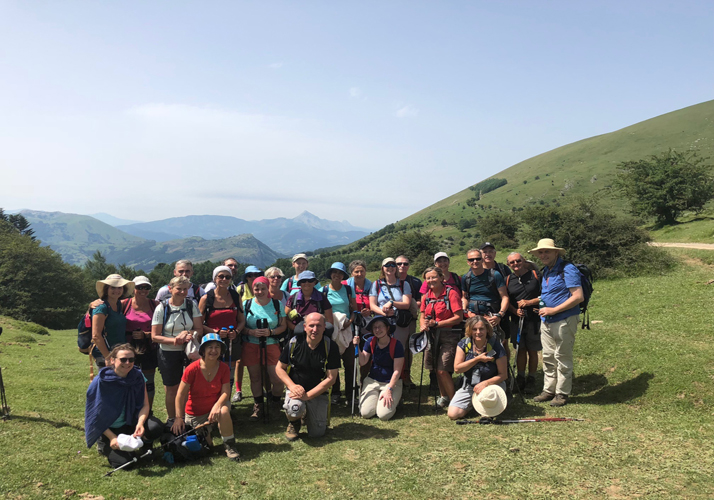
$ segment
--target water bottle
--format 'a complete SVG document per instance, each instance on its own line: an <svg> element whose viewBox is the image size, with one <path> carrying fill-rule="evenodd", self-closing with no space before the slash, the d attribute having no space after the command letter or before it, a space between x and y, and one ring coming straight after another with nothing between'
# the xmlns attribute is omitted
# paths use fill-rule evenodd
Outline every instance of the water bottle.
<svg viewBox="0 0 714 500"><path fill-rule="evenodd" d="M201 445L196 435L186 436L186 439L182 442L182 446L192 452L197 452L201 450Z"/></svg>
<svg viewBox="0 0 714 500"><path fill-rule="evenodd" d="M539 309L546 307L546 306L543 300L541 299L539 302ZM546 316L545 319L547 320L549 320L553 317L551 316Z"/></svg>

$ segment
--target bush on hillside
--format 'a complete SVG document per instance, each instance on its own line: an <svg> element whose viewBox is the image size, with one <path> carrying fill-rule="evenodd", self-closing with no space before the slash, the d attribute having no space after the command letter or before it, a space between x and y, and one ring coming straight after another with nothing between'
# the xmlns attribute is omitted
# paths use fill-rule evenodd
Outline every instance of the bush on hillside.
<svg viewBox="0 0 714 500"><path fill-rule="evenodd" d="M422 273L425 268L433 264L433 256L439 249L439 244L437 239L432 234L417 230L403 233L399 233L396 237L384 245L383 250L384 257L390 256L395 258L400 255L405 255L411 262L410 273L416 275Z"/></svg>
<svg viewBox="0 0 714 500"><path fill-rule="evenodd" d="M507 180L503 178L489 178L474 185L469 187L469 189L478 193L485 194L494 190L507 184Z"/></svg>
<svg viewBox="0 0 714 500"><path fill-rule="evenodd" d="M477 234L480 240L491 242L499 248L516 248L518 241L517 234L521 221L519 216L513 213L503 212L490 212L480 219L476 227Z"/></svg>
<svg viewBox="0 0 714 500"><path fill-rule="evenodd" d="M540 238L553 238L558 246L566 249L567 260L587 264L597 278L616 274L636 274L647 271L665 271L673 266L672 260L663 250L646 245L649 238L648 233L639 227L635 219L628 217L621 217L600 208L594 200L579 200L571 205L559 207L550 205L530 207L522 212L521 216L524 223L520 236L521 242L527 242L532 249Z"/></svg>

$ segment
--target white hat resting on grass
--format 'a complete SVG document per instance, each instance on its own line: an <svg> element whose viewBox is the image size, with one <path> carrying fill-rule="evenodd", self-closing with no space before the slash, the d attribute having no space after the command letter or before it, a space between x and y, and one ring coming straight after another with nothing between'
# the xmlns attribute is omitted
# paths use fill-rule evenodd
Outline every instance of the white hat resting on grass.
<svg viewBox="0 0 714 500"><path fill-rule="evenodd" d="M481 415L487 417L494 417L502 413L505 409L507 405L507 397L505 392L499 385L489 385L478 394L474 394L472 398L472 403L476 411Z"/></svg>
<svg viewBox="0 0 714 500"><path fill-rule="evenodd" d="M117 442L121 451L133 452L141 448L144 444L141 438L126 434L119 434L117 437Z"/></svg>

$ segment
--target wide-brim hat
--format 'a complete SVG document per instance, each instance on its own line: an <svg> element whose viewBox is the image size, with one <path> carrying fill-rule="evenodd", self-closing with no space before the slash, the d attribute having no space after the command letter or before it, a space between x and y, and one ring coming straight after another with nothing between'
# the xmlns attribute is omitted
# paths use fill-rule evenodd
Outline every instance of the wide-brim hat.
<svg viewBox="0 0 714 500"><path fill-rule="evenodd" d="M222 357L225 354L227 347L221 338L219 334L214 333L210 333L203 336L201 342L199 349L199 355L203 356L205 351L205 347L207 343L214 342L219 342L221 346L221 353Z"/></svg>
<svg viewBox="0 0 714 500"><path fill-rule="evenodd" d="M547 249L556 250L561 254L559 255L563 255L567 252L564 248L556 247L554 240L549 238L539 240L536 248L529 250L529 253L533 253L539 250L543 250Z"/></svg>
<svg viewBox="0 0 714 500"><path fill-rule="evenodd" d="M424 351L428 346L429 343L427 330L411 335L409 342L409 349L413 354L417 354Z"/></svg>
<svg viewBox="0 0 714 500"><path fill-rule="evenodd" d="M499 385L489 385L478 394L474 394L472 398L472 403L476 411L483 416L490 417L494 417L499 415L506 409L507 403L507 397L505 392Z"/></svg>
<svg viewBox="0 0 714 500"><path fill-rule="evenodd" d="M342 272L343 274L343 279L348 279L349 277L346 266L343 263L339 262L334 262L331 266L327 271L326 274L326 278L331 279L331 274L333 270L337 270Z"/></svg>
<svg viewBox="0 0 714 500"><path fill-rule="evenodd" d="M105 285L109 286L118 287L126 287L123 295L128 296L132 294L136 285L131 281L124 279L121 275L117 274L111 274L104 279L96 282L96 289L97 293L100 298L102 297Z"/></svg>
<svg viewBox="0 0 714 500"><path fill-rule="evenodd" d="M373 333L372 329L376 322L382 322L386 324L388 328L388 334L393 334L396 328L396 324L385 316L376 315L369 320L364 328L368 332Z"/></svg>

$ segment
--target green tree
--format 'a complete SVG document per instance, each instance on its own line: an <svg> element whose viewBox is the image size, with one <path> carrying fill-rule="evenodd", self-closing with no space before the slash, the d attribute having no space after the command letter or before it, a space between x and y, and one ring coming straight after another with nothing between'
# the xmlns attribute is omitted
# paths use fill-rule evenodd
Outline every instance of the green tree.
<svg viewBox="0 0 714 500"><path fill-rule="evenodd" d="M92 257L86 261L83 267L83 270L85 274L90 281L96 281L105 279L109 275L118 273L117 267L115 265L107 263L105 256L98 250L92 255ZM127 279L132 279L133 276L122 276Z"/></svg>
<svg viewBox="0 0 714 500"><path fill-rule="evenodd" d="M428 265L433 262L433 256L439 249L439 244L437 239L432 234L417 230L400 233L395 237L384 245L383 252L384 257L390 256L395 258L400 255L404 255L410 259L412 265L410 269L411 273L416 275L421 274Z"/></svg>
<svg viewBox="0 0 714 500"><path fill-rule="evenodd" d="M20 214L5 214L3 209L0 207L0 221L8 222L10 226L22 234L27 236L35 241L34 230L30 228L30 224L25 217Z"/></svg>
<svg viewBox="0 0 714 500"><path fill-rule="evenodd" d="M519 216L513 213L503 212L489 212L482 218L478 222L476 229L481 240L490 242L499 247L512 248L516 247L518 242L517 233L521 223Z"/></svg>
<svg viewBox="0 0 714 500"><path fill-rule="evenodd" d="M705 163L708 158L702 158L696 151L678 152L671 149L638 161L627 161L619 164L620 170L617 174L615 186L621 190L627 198L634 214L647 217L654 217L659 225L670 225L676 223L676 219L685 211L693 211L697 213L703 210L705 204L714 197L714 178L712 174L712 165Z"/></svg>

